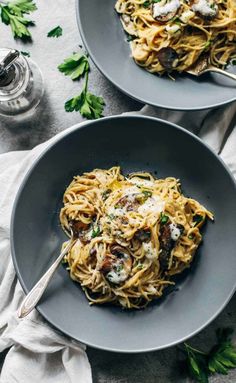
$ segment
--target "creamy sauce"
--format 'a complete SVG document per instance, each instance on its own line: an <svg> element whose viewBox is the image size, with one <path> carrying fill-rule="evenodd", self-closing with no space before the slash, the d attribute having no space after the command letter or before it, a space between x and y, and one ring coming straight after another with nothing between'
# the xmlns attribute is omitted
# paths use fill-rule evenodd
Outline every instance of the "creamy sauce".
<svg viewBox="0 0 236 383"><path fill-rule="evenodd" d="M146 188L151 187L155 186L154 185L154 182L153 182L149 180L144 180L143 178L143 180L137 177L132 177L134 178L127 180L131 183L139 186L148 187Z"/></svg>
<svg viewBox="0 0 236 383"><path fill-rule="evenodd" d="M136 186L130 186L132 187L125 188L122 194L124 195L122 196L127 196L131 194L131 195L136 193L140 193L140 189Z"/></svg>
<svg viewBox="0 0 236 383"><path fill-rule="evenodd" d="M153 6L153 17L155 18L162 15L165 15L169 13L176 12L180 6L180 1L178 0L172 0L168 2L164 1L162 1L158 3L154 3Z"/></svg>
<svg viewBox="0 0 236 383"><path fill-rule="evenodd" d="M159 213L163 211L164 210L165 202L158 197L156 196L151 196L153 197L149 197L138 209L138 212L144 215L146 214L155 213Z"/></svg>
<svg viewBox="0 0 236 383"><path fill-rule="evenodd" d="M119 217L124 216L127 212L128 211L124 208L117 208L111 207L110 209L109 207L108 213L109 215L113 215Z"/></svg>
<svg viewBox="0 0 236 383"><path fill-rule="evenodd" d="M145 254L146 258L150 260L155 260L153 259L157 258L157 252L155 248L153 246L151 242L147 242L149 243L144 243L142 244Z"/></svg>
<svg viewBox="0 0 236 383"><path fill-rule="evenodd" d="M194 12L198 12L205 16L213 16L217 13L216 12L217 9L215 5L213 8L211 8L210 3L206 0L199 0L197 3L193 4L192 9Z"/></svg>
<svg viewBox="0 0 236 383"><path fill-rule="evenodd" d="M126 269L122 269L122 270L118 272L114 270L111 270L107 275L107 279L111 282L115 284L118 284L126 280L128 276L128 273L124 270Z"/></svg>
<svg viewBox="0 0 236 383"><path fill-rule="evenodd" d="M154 287L150 285L149 285L147 289L148 291L149 292L153 294L156 294L157 293L157 289Z"/></svg>
<svg viewBox="0 0 236 383"><path fill-rule="evenodd" d="M172 240L177 241L179 238L181 234L181 232L179 228L173 223L171 223L170 226L171 236Z"/></svg>

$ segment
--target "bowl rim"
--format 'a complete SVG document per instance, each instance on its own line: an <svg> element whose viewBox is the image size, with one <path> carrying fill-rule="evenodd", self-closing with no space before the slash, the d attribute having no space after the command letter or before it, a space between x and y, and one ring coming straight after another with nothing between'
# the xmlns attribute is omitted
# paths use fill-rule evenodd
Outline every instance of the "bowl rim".
<svg viewBox="0 0 236 383"><path fill-rule="evenodd" d="M125 119L129 120L136 118L143 120L149 120L167 125L172 129L177 129L190 136L208 150L221 164L233 183L236 193L236 180L228 167L221 158L211 149L209 145L202 141L198 136L176 124L159 118L136 114L122 115L117 115L105 117L97 120L85 121L75 124L50 139L47 146L43 150L34 160L25 174L16 194L11 214L10 227L10 243L11 255L16 273L18 279L24 292L27 294L29 290L26 286L19 269L14 244L14 230L16 210L18 205L18 202L21 196L21 193L27 183L29 178L37 165L48 151L61 140L77 130L85 128L89 125L93 126L102 121L107 121L117 119ZM189 334L181 338L162 346L149 348L144 348L136 350L130 349L129 350L125 349L106 347L80 339L75 338L68 330L66 331L59 325L57 325L54 321L49 319L48 316L41 307L36 306L36 309L43 317L54 329L58 330L63 334L76 341L96 349L127 354L133 354L147 352L152 352L165 349L169 347L172 347L189 339L197 334L210 324L222 311L226 306L236 291L236 281L227 298L218 309L208 320L195 330Z"/></svg>
<svg viewBox="0 0 236 383"><path fill-rule="evenodd" d="M169 110L182 111L197 111L216 108L222 106L230 104L236 101L236 96L222 102L216 103L211 104L200 107L181 107L175 106L177 107L172 107L158 103L148 101L144 98L135 96L132 92L127 90L121 86L110 76L108 72L103 69L102 66L96 58L92 51L87 43L87 40L82 26L82 22L80 16L79 8L80 0L76 0L76 5L75 3L76 11L76 18L82 40L83 43L93 62L97 68L106 78L108 80L123 93L135 100L141 103Z"/></svg>

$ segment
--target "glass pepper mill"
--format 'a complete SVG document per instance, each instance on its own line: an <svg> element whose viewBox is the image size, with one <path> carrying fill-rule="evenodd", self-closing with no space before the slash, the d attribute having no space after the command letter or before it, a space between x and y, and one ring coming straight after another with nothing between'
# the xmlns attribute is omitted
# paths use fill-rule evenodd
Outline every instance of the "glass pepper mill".
<svg viewBox="0 0 236 383"><path fill-rule="evenodd" d="M7 116L24 116L33 113L35 109L39 104L44 92L42 75L38 66L30 59L26 59L19 51L7 48L0 48L0 114Z"/></svg>

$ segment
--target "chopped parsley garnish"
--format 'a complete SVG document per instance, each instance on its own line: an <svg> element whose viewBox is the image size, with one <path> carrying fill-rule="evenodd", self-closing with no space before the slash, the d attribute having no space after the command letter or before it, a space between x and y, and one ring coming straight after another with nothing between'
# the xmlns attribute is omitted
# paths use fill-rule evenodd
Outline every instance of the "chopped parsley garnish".
<svg viewBox="0 0 236 383"><path fill-rule="evenodd" d="M47 37L54 37L58 38L58 37L62 36L62 34L63 30L62 30L61 26L58 26L52 29L52 30L48 32Z"/></svg>
<svg viewBox="0 0 236 383"><path fill-rule="evenodd" d="M188 237L188 238L192 240L194 237L191 233Z"/></svg>
<svg viewBox="0 0 236 383"><path fill-rule="evenodd" d="M133 41L136 37L137 36L128 35L127 40L127 42L129 42Z"/></svg>
<svg viewBox="0 0 236 383"><path fill-rule="evenodd" d="M143 4L143 6L147 8L147 7L151 6L151 4L160 2L162 0L147 0L149 1L145 1Z"/></svg>
<svg viewBox="0 0 236 383"><path fill-rule="evenodd" d="M102 194L102 199L105 200L106 200L112 191L111 189L109 189L105 190Z"/></svg>
<svg viewBox="0 0 236 383"><path fill-rule="evenodd" d="M138 263L137 268L138 269L140 270L143 269L144 265L142 263Z"/></svg>
<svg viewBox="0 0 236 383"><path fill-rule="evenodd" d="M150 191L145 190L141 192L144 194L144 195L146 199L152 196L152 192Z"/></svg>
<svg viewBox="0 0 236 383"><path fill-rule="evenodd" d="M24 56L30 57L30 53L26 51L21 51L21 54Z"/></svg>
<svg viewBox="0 0 236 383"><path fill-rule="evenodd" d="M95 227L94 227L92 231L91 237L94 238L100 235L101 233L99 226Z"/></svg>
<svg viewBox="0 0 236 383"><path fill-rule="evenodd" d="M200 215L199 216L198 214L193 217L194 226L198 225L200 222L204 221L204 217Z"/></svg>
<svg viewBox="0 0 236 383"><path fill-rule="evenodd" d="M115 216L114 214L108 214L109 219L112 220L116 217Z"/></svg>
<svg viewBox="0 0 236 383"><path fill-rule="evenodd" d="M116 271L117 273L121 272L122 269L123 271L123 267L124 267L122 263L119 263L116 267Z"/></svg>
<svg viewBox="0 0 236 383"><path fill-rule="evenodd" d="M3 23L10 26L14 37L22 39L31 39L31 34L28 28L29 26L34 25L34 21L30 20L23 15L28 14L37 9L36 4L31 0L14 0L12 1L4 2L4 4L0 3L0 7L1 19Z"/></svg>
<svg viewBox="0 0 236 383"><path fill-rule="evenodd" d="M169 218L168 216L162 213L161 212L160 219L161 224L166 224L168 222Z"/></svg>
<svg viewBox="0 0 236 383"><path fill-rule="evenodd" d="M211 43L212 43L211 40L208 40L205 44L204 49L208 49L206 48L210 47Z"/></svg>

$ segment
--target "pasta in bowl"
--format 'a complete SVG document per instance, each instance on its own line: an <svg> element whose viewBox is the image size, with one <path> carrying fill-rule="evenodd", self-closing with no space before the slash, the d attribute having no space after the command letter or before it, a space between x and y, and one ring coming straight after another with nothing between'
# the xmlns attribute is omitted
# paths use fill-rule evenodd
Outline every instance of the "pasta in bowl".
<svg viewBox="0 0 236 383"><path fill-rule="evenodd" d="M181 185L178 179L171 177L163 179L156 179L152 174L143 172L133 173L126 176L122 175L120 167L116 166L107 170L97 169L75 177L66 190L63 199L64 205L60 213L61 226L69 236L71 227L76 236L73 246L65 258L71 278L80 283L90 303L101 304L111 302L126 308L140 308L145 306L154 299L162 296L165 287L174 284L172 276L181 272L190 266L202 238L200 230L207 218L213 220L213 214L196 200L186 197L181 191Z"/></svg>
<svg viewBox="0 0 236 383"><path fill-rule="evenodd" d="M121 21L125 30L130 36L130 44L133 57L136 63L152 73L157 73L161 74L172 71L185 72L192 66L204 55L208 56L209 63L218 67L225 67L232 59L236 57L236 5L235 0L124 0L117 0L115 7L120 16Z"/></svg>

